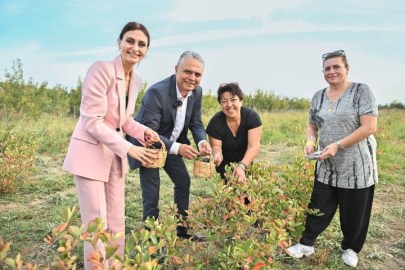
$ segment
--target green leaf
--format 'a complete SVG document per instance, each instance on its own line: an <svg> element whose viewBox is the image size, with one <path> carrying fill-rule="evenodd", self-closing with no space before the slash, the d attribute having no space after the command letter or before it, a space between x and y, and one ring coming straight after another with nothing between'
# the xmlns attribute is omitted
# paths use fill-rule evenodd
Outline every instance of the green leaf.
<svg viewBox="0 0 405 270"><path fill-rule="evenodd" d="M119 246L118 244L114 244L110 245L107 245L106 248L106 258L107 260L111 258L115 253L118 250Z"/></svg>
<svg viewBox="0 0 405 270"><path fill-rule="evenodd" d="M139 234L133 231L131 231L132 236L136 244L140 243L139 242Z"/></svg>
<svg viewBox="0 0 405 270"><path fill-rule="evenodd" d="M125 233L123 232L119 232L113 237L112 241L114 241L125 235Z"/></svg>
<svg viewBox="0 0 405 270"><path fill-rule="evenodd" d="M98 225L96 221L94 220L92 220L88 223L87 232L90 234L96 231L98 227Z"/></svg>
<svg viewBox="0 0 405 270"><path fill-rule="evenodd" d="M81 236L82 234L82 232L79 227L75 226L69 226L68 230L69 234L70 234L75 237L77 238Z"/></svg>
<svg viewBox="0 0 405 270"><path fill-rule="evenodd" d="M12 267L16 267L16 265L15 261L11 258L5 258L4 260L5 264L10 266Z"/></svg>
<svg viewBox="0 0 405 270"><path fill-rule="evenodd" d="M12 242L8 242L10 243L6 243L3 247L3 248L0 253L0 259L6 258L5 257L9 249L12 244Z"/></svg>
<svg viewBox="0 0 405 270"><path fill-rule="evenodd" d="M158 241L155 235L151 235L150 238L152 241L153 245L157 245L158 243Z"/></svg>
<svg viewBox="0 0 405 270"><path fill-rule="evenodd" d="M148 251L147 250L144 254L143 259L144 262L148 262L150 260L150 256Z"/></svg>
<svg viewBox="0 0 405 270"><path fill-rule="evenodd" d="M73 221L77 217L79 212L77 211L76 210L76 205L74 205L71 211L70 217L68 221L69 223Z"/></svg>
<svg viewBox="0 0 405 270"><path fill-rule="evenodd" d="M95 219L97 223L99 228L102 229L104 228L104 222L105 224L104 219L100 218L97 218Z"/></svg>
<svg viewBox="0 0 405 270"><path fill-rule="evenodd" d="M157 249L161 249L166 243L166 239L165 241L164 239L160 241L156 246Z"/></svg>
<svg viewBox="0 0 405 270"><path fill-rule="evenodd" d="M250 240L246 241L243 247L243 249L246 253L252 245L253 241L252 239L248 239Z"/></svg>
<svg viewBox="0 0 405 270"><path fill-rule="evenodd" d="M130 254L133 250L135 246L135 244L133 240L132 239L128 239L126 242L125 251L125 253Z"/></svg>
<svg viewBox="0 0 405 270"><path fill-rule="evenodd" d="M63 209L63 217L66 222L69 222L70 216L71 218L71 213L70 208L67 207Z"/></svg>

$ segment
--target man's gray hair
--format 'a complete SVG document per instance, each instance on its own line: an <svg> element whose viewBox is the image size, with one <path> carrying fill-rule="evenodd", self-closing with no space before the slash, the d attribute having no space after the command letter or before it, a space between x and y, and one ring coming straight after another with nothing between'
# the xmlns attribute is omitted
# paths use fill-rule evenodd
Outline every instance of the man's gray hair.
<svg viewBox="0 0 405 270"><path fill-rule="evenodd" d="M196 52L190 51L185 51L180 57L177 64L177 67L180 68L183 63L185 58L189 58L199 60L202 64L204 69L205 64L203 59L202 59L201 55Z"/></svg>

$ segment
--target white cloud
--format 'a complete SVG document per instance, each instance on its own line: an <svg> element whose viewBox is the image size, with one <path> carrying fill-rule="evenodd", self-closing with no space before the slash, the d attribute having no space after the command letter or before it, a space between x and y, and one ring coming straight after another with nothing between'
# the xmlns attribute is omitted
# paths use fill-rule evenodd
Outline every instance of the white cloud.
<svg viewBox="0 0 405 270"><path fill-rule="evenodd" d="M279 21L277 22L269 23L260 28L254 29L222 30L214 30L189 34L175 35L167 36L159 38L153 41L154 47L168 46L173 45L198 42L210 40L218 40L241 36L254 36L274 34L285 33L298 33L321 32L345 31L348 32L373 31L398 32L405 32L405 27L390 27L368 26L357 26L353 25L341 26L322 26L301 21Z"/></svg>
<svg viewBox="0 0 405 270"><path fill-rule="evenodd" d="M171 21L188 22L221 20L226 19L246 19L254 17L260 18L266 20L270 13L276 10L288 8L294 8L304 3L304 0L291 0L287 1L271 0L254 0L246 1L224 0L208 0L191 3L190 0L178 0L171 11L168 12L167 19Z"/></svg>
<svg viewBox="0 0 405 270"><path fill-rule="evenodd" d="M73 51L53 52L46 53L50 56L82 56L86 55L103 56L103 55L110 54L114 52L118 52L118 47L114 46L109 46L105 47L101 47L89 50Z"/></svg>

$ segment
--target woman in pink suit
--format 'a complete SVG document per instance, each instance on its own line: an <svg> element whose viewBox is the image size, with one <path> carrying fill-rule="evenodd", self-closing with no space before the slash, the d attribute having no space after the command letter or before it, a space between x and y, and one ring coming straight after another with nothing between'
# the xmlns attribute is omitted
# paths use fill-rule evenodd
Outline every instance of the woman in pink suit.
<svg viewBox="0 0 405 270"><path fill-rule="evenodd" d="M153 162L157 155L157 151L133 145L124 139L124 132L144 143L146 141L155 142L159 136L149 128L133 120L132 114L141 84L141 80L133 71L134 65L146 57L150 41L150 37L146 28L141 24L134 22L129 22L122 30L118 40L118 44L121 54L112 61L98 61L91 66L88 71L82 87L82 97L80 109L80 118L73 132L67 155L63 165L63 169L73 174L77 191L81 214L82 222L86 224L97 217L103 218L106 222L106 228L114 234L125 231L124 202L125 175L128 171L127 154L141 162L145 166ZM84 243L84 257L85 269L92 269L92 263L88 262L89 252L94 251L90 243ZM120 245L118 254L123 255L126 237L122 237L115 242ZM104 246L99 243L98 247L101 252L105 254Z"/></svg>

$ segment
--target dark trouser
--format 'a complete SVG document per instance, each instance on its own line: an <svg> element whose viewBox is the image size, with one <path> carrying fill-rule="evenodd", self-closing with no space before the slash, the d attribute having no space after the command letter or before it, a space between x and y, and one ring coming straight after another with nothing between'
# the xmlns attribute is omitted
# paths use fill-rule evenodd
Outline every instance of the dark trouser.
<svg viewBox="0 0 405 270"><path fill-rule="evenodd" d="M187 215L186 210L188 210L189 205L190 183L190 177L182 156L169 154L167 157L164 169L174 184L174 203L177 204L179 214L185 218ZM143 216L143 220L147 219L147 217L152 217L159 218L159 210L158 206L160 185L159 169L154 169L143 167L140 167L140 180L142 192Z"/></svg>
<svg viewBox="0 0 405 270"><path fill-rule="evenodd" d="M239 163L235 161L225 160L225 158L217 168L216 166L216 172L219 173L224 182L224 185L227 185L229 181L225 176L225 171L226 173L225 167L233 162ZM250 200L246 197L245 196L244 201L245 205L248 205L250 202Z"/></svg>
<svg viewBox="0 0 405 270"><path fill-rule="evenodd" d="M325 230L333 218L338 205L339 207L341 229L343 233L343 240L341 244L342 250L351 249L357 253L361 251L367 235L374 193L374 185L368 188L360 189L347 189L334 187L315 181L310 203L309 206L310 209L318 209L325 215L321 216L307 215L305 230L300 241L302 245L313 246L317 236Z"/></svg>

